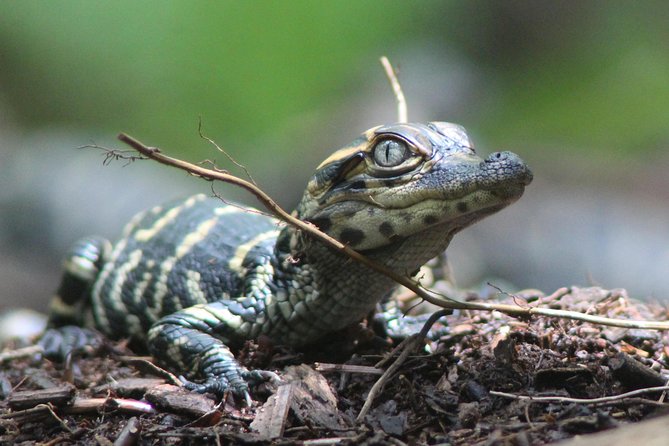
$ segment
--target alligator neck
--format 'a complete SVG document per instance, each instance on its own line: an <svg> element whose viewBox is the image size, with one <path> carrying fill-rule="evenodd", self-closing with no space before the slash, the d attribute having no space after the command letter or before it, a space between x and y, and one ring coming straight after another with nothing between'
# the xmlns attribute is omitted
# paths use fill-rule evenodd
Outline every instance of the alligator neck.
<svg viewBox="0 0 669 446"><path fill-rule="evenodd" d="M304 237L295 237L294 229L285 227L279 238L276 250L278 291L268 304L280 307L283 300L291 302L291 311L289 318L274 324L270 334L280 341L295 345L308 344L317 340L322 334L343 328L362 319L372 311L378 303L396 286L393 280L359 263L313 239ZM428 261L445 250L455 231L436 227L434 231L428 231L431 236L425 234L408 237L385 247L363 253L373 260L384 264L399 274L410 275ZM292 248L288 249L287 241L293 239ZM270 315L277 312L269 311Z"/></svg>

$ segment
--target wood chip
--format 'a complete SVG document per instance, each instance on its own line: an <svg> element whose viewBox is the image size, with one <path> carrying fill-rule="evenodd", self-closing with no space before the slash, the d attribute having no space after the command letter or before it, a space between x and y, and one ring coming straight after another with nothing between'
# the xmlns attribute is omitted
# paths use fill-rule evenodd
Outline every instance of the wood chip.
<svg viewBox="0 0 669 446"><path fill-rule="evenodd" d="M76 389L72 384L65 383L57 387L47 389L19 391L13 392L8 399L9 408L16 410L34 407L40 404L45 404L49 403L55 406L62 406L71 402L75 395Z"/></svg>
<svg viewBox="0 0 669 446"><path fill-rule="evenodd" d="M118 395L124 397L131 397L140 398L149 390L157 386L165 384L165 380L161 378L133 378L120 379L94 388L95 393L103 393L109 390L111 390Z"/></svg>
<svg viewBox="0 0 669 446"><path fill-rule="evenodd" d="M150 402L162 410L183 415L188 415L194 417L201 417L216 409L216 405L214 401L203 395L185 390L184 388L168 384L163 384L150 389L145 395L146 400Z"/></svg>
<svg viewBox="0 0 669 446"><path fill-rule="evenodd" d="M131 446L137 444L140 437L141 431L141 425L137 417L131 417L128 421L113 444L115 446Z"/></svg>
<svg viewBox="0 0 669 446"><path fill-rule="evenodd" d="M295 384L291 406L292 411L301 424L334 430L338 430L348 427L348 423L344 420L337 408L337 398L324 377L307 365L290 366L285 370L284 380Z"/></svg>
<svg viewBox="0 0 669 446"><path fill-rule="evenodd" d="M651 369L625 353L620 352L613 358L609 358L609 365L614 376L622 382L628 389L637 389L661 386L665 385L666 379L659 373Z"/></svg>
<svg viewBox="0 0 669 446"><path fill-rule="evenodd" d="M295 383L290 383L279 386L277 392L269 398L265 404L257 411L256 416L250 426L253 431L257 432L262 436L271 439L282 437L285 429L286 420L292 399Z"/></svg>

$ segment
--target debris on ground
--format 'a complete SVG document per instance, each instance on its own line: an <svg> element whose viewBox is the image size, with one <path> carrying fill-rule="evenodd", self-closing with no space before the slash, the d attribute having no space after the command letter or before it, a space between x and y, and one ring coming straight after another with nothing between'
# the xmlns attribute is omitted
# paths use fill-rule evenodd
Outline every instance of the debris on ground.
<svg viewBox="0 0 669 446"><path fill-rule="evenodd" d="M669 413L663 390L669 376L669 335L656 331L607 327L570 320L542 317L520 320L495 312L457 312L440 320L440 339L426 342L424 351L413 352L387 381L361 421L356 421L371 389L383 371L374 366L392 349L390 343L359 329L355 352L344 359L330 355L332 344L348 337L335 335L323 340L320 351L306 353L290 351L265 340L247 344L240 355L247 366L277 371L283 383L254 389L254 404L250 408L231 398L218 402L211 396L185 391L176 379L141 357L131 356L122 342L111 346L107 355L73 359L68 365L52 363L30 350L24 356L14 353L26 345L8 344L0 355L0 444L98 444L102 445L279 444L361 444L540 445L621 426ZM626 319L667 320L666 306L631 300L624 290L567 287L547 296L534 291L501 298L509 304L536 305ZM588 445L586 435L579 444Z"/></svg>

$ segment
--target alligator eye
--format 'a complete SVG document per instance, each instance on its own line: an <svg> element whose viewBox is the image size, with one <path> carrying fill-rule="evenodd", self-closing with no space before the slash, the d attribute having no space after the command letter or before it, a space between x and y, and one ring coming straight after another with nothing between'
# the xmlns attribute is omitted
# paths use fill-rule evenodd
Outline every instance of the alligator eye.
<svg viewBox="0 0 669 446"><path fill-rule="evenodd" d="M405 142L394 139L385 139L376 144L373 150L373 158L376 164L381 167L396 167L406 160L411 153Z"/></svg>

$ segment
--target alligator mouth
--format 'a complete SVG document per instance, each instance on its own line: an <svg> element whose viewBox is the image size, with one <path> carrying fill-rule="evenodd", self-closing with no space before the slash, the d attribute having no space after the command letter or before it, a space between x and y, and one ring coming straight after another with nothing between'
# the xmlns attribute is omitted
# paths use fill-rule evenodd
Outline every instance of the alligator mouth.
<svg viewBox="0 0 669 446"><path fill-rule="evenodd" d="M531 178L525 182L518 182L509 184L502 187L487 189L487 191L496 197L503 200L508 203L516 200L520 198L523 194L527 185L531 183Z"/></svg>
<svg viewBox="0 0 669 446"><path fill-rule="evenodd" d="M415 207L419 207L429 201L448 204L468 201L478 193L486 193L496 198L495 203L491 207L497 206L499 204L504 207L518 200L523 194L527 185L532 182L532 174L526 167L524 172L513 177L495 181L475 181L466 188L456 191L449 188L442 189L436 188L420 191L413 191L414 195L403 200L399 199L397 191L390 195L391 199L387 196L383 198L372 194L359 194L346 196L342 195L333 200L328 204L332 206L342 202L359 203L367 207L386 211L393 210L410 210Z"/></svg>
<svg viewBox="0 0 669 446"><path fill-rule="evenodd" d="M483 194L494 198L494 202L489 205L492 207L500 203L503 207L512 203L519 199L524 193L526 186L530 184L532 180L532 173L528 171L515 177L492 181L480 180L473 183L463 190L457 190L447 189L439 191L433 191L432 199L445 203L481 202L482 201L475 196Z"/></svg>

